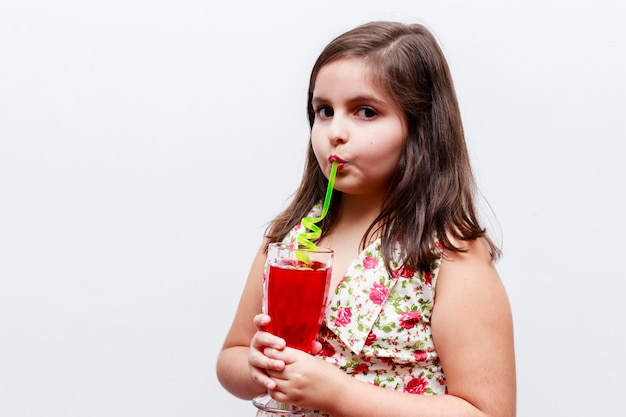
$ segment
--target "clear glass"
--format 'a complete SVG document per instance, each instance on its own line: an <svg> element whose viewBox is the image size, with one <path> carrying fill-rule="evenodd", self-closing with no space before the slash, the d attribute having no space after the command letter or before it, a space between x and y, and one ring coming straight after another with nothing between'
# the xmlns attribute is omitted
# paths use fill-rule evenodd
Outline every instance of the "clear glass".
<svg viewBox="0 0 626 417"><path fill-rule="evenodd" d="M284 339L288 347L296 348L311 354L312 346L318 336L328 295L334 253L331 249L318 247L314 250L291 244L273 243L268 246L268 255L265 267L264 284L263 311L272 317L267 331ZM303 416L311 411L273 400L266 394L253 399L253 404L260 410L257 416Z"/></svg>

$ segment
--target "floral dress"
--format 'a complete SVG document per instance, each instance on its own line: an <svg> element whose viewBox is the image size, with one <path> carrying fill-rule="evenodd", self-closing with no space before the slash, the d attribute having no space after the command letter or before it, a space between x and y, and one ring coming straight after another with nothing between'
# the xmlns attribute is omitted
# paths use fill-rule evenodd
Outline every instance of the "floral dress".
<svg viewBox="0 0 626 417"><path fill-rule="evenodd" d="M351 264L334 292L330 294L319 339L324 347L318 356L359 380L385 388L413 394L437 395L447 393L445 377L433 341L431 329L431 317L434 304L435 289L440 259L433 264L429 273L399 264L400 247L396 247L391 265L392 275L387 274L381 250L381 240L377 239L361 252ZM296 242L298 234L305 231L301 224L285 237L285 242ZM311 212L312 216L319 215L320 207L316 206ZM306 416L327 416L318 411Z"/></svg>

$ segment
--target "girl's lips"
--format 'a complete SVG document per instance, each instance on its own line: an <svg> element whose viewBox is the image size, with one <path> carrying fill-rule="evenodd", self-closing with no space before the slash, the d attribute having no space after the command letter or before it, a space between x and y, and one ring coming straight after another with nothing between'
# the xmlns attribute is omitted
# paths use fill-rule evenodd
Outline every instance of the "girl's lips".
<svg viewBox="0 0 626 417"><path fill-rule="evenodd" d="M331 155L328 159L331 164L333 163L337 163L337 171L342 171L344 167L345 163L345 161L335 155Z"/></svg>

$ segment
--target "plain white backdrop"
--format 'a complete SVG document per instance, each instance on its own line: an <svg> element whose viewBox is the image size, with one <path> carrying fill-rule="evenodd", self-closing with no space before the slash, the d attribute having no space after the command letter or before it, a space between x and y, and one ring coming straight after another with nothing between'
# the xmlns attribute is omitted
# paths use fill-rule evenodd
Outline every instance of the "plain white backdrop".
<svg viewBox="0 0 626 417"><path fill-rule="evenodd" d="M510 296L515 320L518 377L519 417L622 416L626 371L623 349L625 308L623 292L625 147L626 135L626 3L620 0L434 1L248 1L242 2L138 0L83 1L3 0L0 4L0 415L10 417L88 417L253 416L253 406L224 392L215 377L215 362L265 225L283 206L300 180L308 132L305 111L308 74L319 51L336 35L366 21L385 19L425 23L439 37L455 79L469 145L480 188L497 215L505 257L497 264Z"/></svg>

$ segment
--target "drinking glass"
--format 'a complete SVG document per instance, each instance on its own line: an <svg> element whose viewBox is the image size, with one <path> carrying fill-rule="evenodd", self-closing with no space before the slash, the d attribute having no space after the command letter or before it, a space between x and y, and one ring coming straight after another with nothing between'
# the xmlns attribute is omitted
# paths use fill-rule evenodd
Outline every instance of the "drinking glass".
<svg viewBox="0 0 626 417"><path fill-rule="evenodd" d="M266 331L284 339L287 346L310 353L319 332L328 294L334 253L331 249L318 247L308 248L292 244L271 243L268 248L268 253L264 275L263 311L271 317L271 321ZM256 416L301 416L311 411L273 400L266 394L253 399L253 403L260 411Z"/></svg>

